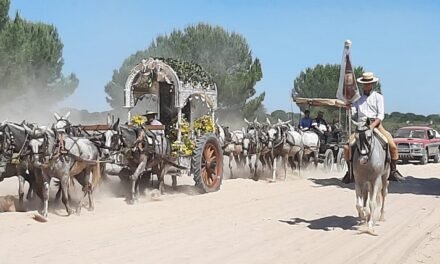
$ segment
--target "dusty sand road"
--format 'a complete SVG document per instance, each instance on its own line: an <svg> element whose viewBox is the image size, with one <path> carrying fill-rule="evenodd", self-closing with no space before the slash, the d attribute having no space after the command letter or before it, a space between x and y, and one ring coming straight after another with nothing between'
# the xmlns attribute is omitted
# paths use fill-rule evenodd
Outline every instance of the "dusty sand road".
<svg viewBox="0 0 440 264"><path fill-rule="evenodd" d="M424 166L410 165L400 166L400 170L410 178L404 183L392 183L386 206L386 222L380 222L376 228L378 237L358 233L353 186L340 185L336 174L329 174L319 171L301 176L290 176L287 182L271 183L241 179L224 181L220 192L203 195L191 195L191 187L183 185L178 193L163 195L160 201L151 201L146 195L135 205L127 205L122 197L115 197L102 188L97 195L95 213L84 210L81 216L64 217L65 211L60 207L50 213L48 223L40 223L31 219L32 212L0 214L0 263L118 263L335 263L440 263L440 164L430 164ZM0 183L0 195L15 193L16 179ZM178 184L191 184L188 178Z"/></svg>

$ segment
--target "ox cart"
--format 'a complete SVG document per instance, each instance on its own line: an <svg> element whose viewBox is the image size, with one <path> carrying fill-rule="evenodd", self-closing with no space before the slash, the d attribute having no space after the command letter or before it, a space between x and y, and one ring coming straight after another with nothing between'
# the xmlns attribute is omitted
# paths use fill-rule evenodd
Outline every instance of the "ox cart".
<svg viewBox="0 0 440 264"><path fill-rule="evenodd" d="M344 158L344 149L343 147L346 142L348 132L341 126L342 111L345 111L345 105L343 101L337 99L317 98L306 98L296 97L292 100L300 107L306 107L310 110L310 107L329 107L338 109L338 118L337 123L334 124L333 130L324 134L316 133L320 136L321 142L319 150L319 162L323 164L325 170L332 171L335 164L338 172L346 170L346 162ZM307 160L305 160L306 164Z"/></svg>
<svg viewBox="0 0 440 264"><path fill-rule="evenodd" d="M214 113L217 108L217 88L210 75L200 66L196 64L173 59L159 58L149 58L143 60L132 69L127 79L124 91L124 103L123 108L127 109L128 125L133 125L141 117L135 113L137 104L142 101L148 101L147 109L141 109L142 115L147 110L156 112L158 119L165 126L144 126L144 128L153 132L157 130L162 131L170 142L172 151L169 159L179 166L174 166L167 172L173 176L173 186L175 182L175 177L184 175L193 176L195 185L205 192L211 192L219 190L223 176L223 155L221 145L217 136Z"/></svg>

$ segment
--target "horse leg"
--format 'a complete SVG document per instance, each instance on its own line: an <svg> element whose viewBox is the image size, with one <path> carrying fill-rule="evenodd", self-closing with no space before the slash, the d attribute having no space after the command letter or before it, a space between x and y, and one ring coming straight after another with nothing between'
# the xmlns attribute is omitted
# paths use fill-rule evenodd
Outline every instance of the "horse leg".
<svg viewBox="0 0 440 264"><path fill-rule="evenodd" d="M161 195L163 195L165 191L164 176L165 178L165 164L162 160L159 165L159 171L158 176L160 179L159 192L160 190Z"/></svg>
<svg viewBox="0 0 440 264"><path fill-rule="evenodd" d="M273 164L272 167L272 182L275 182L276 180L276 171L277 169L276 164L277 166L276 158L272 157L273 158L272 163Z"/></svg>
<svg viewBox="0 0 440 264"><path fill-rule="evenodd" d="M145 157L140 163L133 174L130 176L131 184L131 193L130 197L128 201L129 204L134 204L136 200L137 192L139 187L139 183L140 175L144 172L146 165L147 161Z"/></svg>
<svg viewBox="0 0 440 264"><path fill-rule="evenodd" d="M258 179L257 169L258 167L258 161L260 158L260 154L256 154L255 160L254 163L253 175L253 179L257 181Z"/></svg>
<svg viewBox="0 0 440 264"><path fill-rule="evenodd" d="M24 198L24 190L25 178L20 174L18 175L19 183L19 191L18 189L19 197L19 202L20 210L24 210L24 206L23 202Z"/></svg>
<svg viewBox="0 0 440 264"><path fill-rule="evenodd" d="M298 157L298 172L300 173L303 163L303 160L304 152L305 151L301 150L297 153Z"/></svg>
<svg viewBox="0 0 440 264"><path fill-rule="evenodd" d="M43 208L42 215L45 217L49 216L48 215L48 210L49 192L50 178L44 173L42 173L43 185L42 191L43 201Z"/></svg>
<svg viewBox="0 0 440 264"><path fill-rule="evenodd" d="M28 172L30 173L25 173L26 176L25 179L29 184L29 188L26 197L27 200L31 200L33 197L33 193L35 178L34 172L30 171Z"/></svg>
<svg viewBox="0 0 440 264"><path fill-rule="evenodd" d="M81 200L78 204L76 213L79 215L81 212L82 207L87 196L89 199L89 205L88 210L93 212L94 208L94 203L92 195L92 191L93 187L91 182L92 172L91 168L86 168L85 170L78 175L75 176L75 177L81 185L83 187L82 189L84 194ZM69 199L70 201L70 196Z"/></svg>
<svg viewBox="0 0 440 264"><path fill-rule="evenodd" d="M386 170L385 174L382 175L382 185L381 194L382 198L381 213L379 220L380 221L385 221L385 210L384 212L385 199L387 195L388 191L388 182L387 177L388 179L389 172L390 171Z"/></svg>
<svg viewBox="0 0 440 264"><path fill-rule="evenodd" d="M355 183L356 202L356 208L358 212L359 222L361 225L365 220L364 203L363 198L362 189L360 185L356 182Z"/></svg>
<svg viewBox="0 0 440 264"><path fill-rule="evenodd" d="M233 156L232 151L229 155L229 163L230 175L230 179L233 179L232 163Z"/></svg>
<svg viewBox="0 0 440 264"><path fill-rule="evenodd" d="M239 158L238 154L235 154L234 157L234 159L238 169L242 168L240 159Z"/></svg>
<svg viewBox="0 0 440 264"><path fill-rule="evenodd" d="M177 188L177 176L175 175L170 176L172 177L172 187L175 191Z"/></svg>
<svg viewBox="0 0 440 264"><path fill-rule="evenodd" d="M287 153L283 158L282 160L284 167L284 172L285 174L284 181L287 181L287 173L288 159L289 157Z"/></svg>
<svg viewBox="0 0 440 264"><path fill-rule="evenodd" d="M254 168L252 162L252 157L253 156L249 155L245 158L249 161L247 161L249 168L249 172L252 174L250 175L254 174Z"/></svg>
<svg viewBox="0 0 440 264"><path fill-rule="evenodd" d="M314 152L314 161L315 169L317 169L319 161L319 150L318 150Z"/></svg>
<svg viewBox="0 0 440 264"><path fill-rule="evenodd" d="M62 176L61 181L62 197L62 201L66 209L68 215L72 215L72 211L69 205L68 200L68 193L70 177L68 172Z"/></svg>
<svg viewBox="0 0 440 264"><path fill-rule="evenodd" d="M370 210L368 218L368 233L374 235L376 235L374 231L375 219L376 210L377 204L377 197L382 186L382 181L381 177L378 177L375 181L373 186L371 186L371 192L369 198L369 208Z"/></svg>

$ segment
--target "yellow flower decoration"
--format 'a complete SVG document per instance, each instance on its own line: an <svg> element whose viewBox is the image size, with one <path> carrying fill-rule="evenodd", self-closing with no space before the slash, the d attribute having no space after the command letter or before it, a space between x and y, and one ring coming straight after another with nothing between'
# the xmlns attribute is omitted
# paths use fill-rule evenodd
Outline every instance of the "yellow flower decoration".
<svg viewBox="0 0 440 264"><path fill-rule="evenodd" d="M144 124L146 120L144 116L140 115L136 115L131 118L131 123L136 125L140 125Z"/></svg>

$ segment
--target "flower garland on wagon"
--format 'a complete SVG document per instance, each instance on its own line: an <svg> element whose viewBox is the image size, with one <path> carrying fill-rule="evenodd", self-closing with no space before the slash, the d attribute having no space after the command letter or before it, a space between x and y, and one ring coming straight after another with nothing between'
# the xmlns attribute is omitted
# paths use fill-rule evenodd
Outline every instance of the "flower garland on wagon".
<svg viewBox="0 0 440 264"><path fill-rule="evenodd" d="M175 156L181 155L188 156L192 155L196 147L196 142L192 133L190 123L183 117L179 126L181 134L181 142L177 141L177 130L175 124L170 127L170 139L174 140L171 146L172 148L172 154ZM202 135L206 133L214 133L214 121L210 115L205 115L200 117L194 121L194 131L198 136Z"/></svg>
<svg viewBox="0 0 440 264"><path fill-rule="evenodd" d="M143 125L146 121L145 117L141 115L136 115L131 118L131 123L139 126Z"/></svg>

